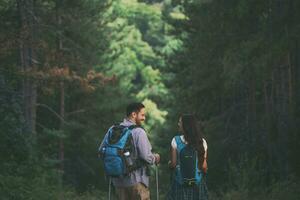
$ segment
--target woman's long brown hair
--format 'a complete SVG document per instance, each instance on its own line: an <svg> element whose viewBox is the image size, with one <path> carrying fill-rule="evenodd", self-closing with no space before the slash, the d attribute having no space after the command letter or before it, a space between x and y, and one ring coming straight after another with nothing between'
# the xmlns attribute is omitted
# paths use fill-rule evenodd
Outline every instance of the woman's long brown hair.
<svg viewBox="0 0 300 200"><path fill-rule="evenodd" d="M202 132L201 127L198 126L197 121L194 115L190 114L185 114L181 115L181 116L183 132L184 137L187 143L197 150L198 154L198 168L201 169L202 169L202 165L204 160L204 156L205 152L203 144L203 136Z"/></svg>

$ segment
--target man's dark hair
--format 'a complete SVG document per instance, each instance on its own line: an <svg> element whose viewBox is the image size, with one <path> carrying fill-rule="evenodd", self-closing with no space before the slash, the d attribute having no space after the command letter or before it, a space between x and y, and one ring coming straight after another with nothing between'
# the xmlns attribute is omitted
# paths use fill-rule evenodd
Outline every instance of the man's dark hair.
<svg viewBox="0 0 300 200"><path fill-rule="evenodd" d="M136 102L129 104L126 109L126 116L129 117L132 112L139 112L142 108L146 108L145 107L142 103Z"/></svg>

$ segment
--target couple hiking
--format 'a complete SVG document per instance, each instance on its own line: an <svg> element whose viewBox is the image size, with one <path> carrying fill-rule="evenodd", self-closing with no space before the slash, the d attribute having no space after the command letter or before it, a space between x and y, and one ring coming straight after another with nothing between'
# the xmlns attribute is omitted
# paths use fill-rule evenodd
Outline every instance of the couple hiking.
<svg viewBox="0 0 300 200"><path fill-rule="evenodd" d="M103 161L105 173L110 177L115 188L119 200L150 200L149 181L149 165L160 164L160 155L157 153L152 153L152 147L147 136L146 131L141 127L142 123L145 119L145 106L141 103L132 103L127 106L126 113L126 117L122 123L113 125L105 135L99 148L99 154ZM167 196L167 200L208 200L205 180L205 176L207 168L207 144L203 137L200 129L198 128L196 119L193 115L187 114L180 117L178 124L181 135L177 135L172 139L170 151L171 157L168 164L170 169L172 169L172 181Z"/></svg>

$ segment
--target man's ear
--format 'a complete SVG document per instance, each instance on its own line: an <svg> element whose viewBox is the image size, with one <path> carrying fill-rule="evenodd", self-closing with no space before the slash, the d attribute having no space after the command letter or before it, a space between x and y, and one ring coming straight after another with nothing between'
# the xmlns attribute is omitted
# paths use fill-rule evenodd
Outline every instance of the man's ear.
<svg viewBox="0 0 300 200"><path fill-rule="evenodd" d="M132 118L136 118L137 114L136 112L132 112L131 114Z"/></svg>
<svg viewBox="0 0 300 200"><path fill-rule="evenodd" d="M129 118L134 119L136 117L136 113L134 112L132 112L129 116Z"/></svg>

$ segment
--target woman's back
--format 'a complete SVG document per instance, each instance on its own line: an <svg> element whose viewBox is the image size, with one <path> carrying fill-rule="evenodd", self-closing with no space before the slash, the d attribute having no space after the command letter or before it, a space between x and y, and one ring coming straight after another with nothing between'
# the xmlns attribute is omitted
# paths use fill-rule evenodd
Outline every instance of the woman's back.
<svg viewBox="0 0 300 200"><path fill-rule="evenodd" d="M207 166L206 160L207 158L207 142L197 130L195 122L196 122L195 118L191 115L183 116L179 120L178 124L181 132L183 132L183 135L177 136L174 137L171 142L171 159L169 163L170 168L173 169L172 174L172 178L171 185L167 198L169 200L207 200L208 196L205 177ZM185 177L185 173L186 172L182 170L187 170L192 173L186 173L190 175L195 173L195 177ZM191 165L187 168L186 165ZM192 161L196 160L196 162Z"/></svg>

